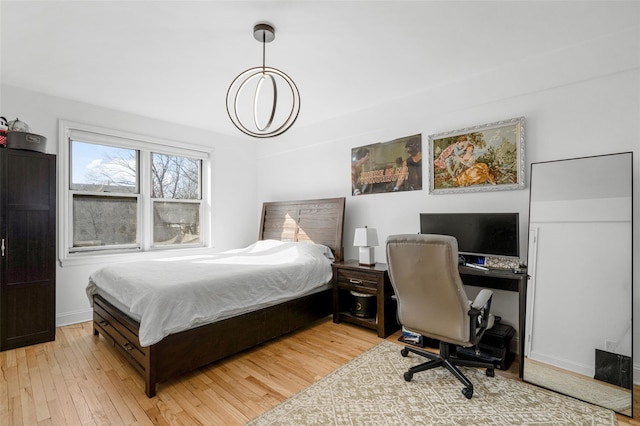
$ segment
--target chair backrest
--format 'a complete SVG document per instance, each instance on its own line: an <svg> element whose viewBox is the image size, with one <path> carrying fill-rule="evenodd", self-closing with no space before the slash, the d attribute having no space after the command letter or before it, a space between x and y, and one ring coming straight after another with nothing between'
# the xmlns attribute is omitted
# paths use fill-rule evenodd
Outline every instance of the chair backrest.
<svg viewBox="0 0 640 426"><path fill-rule="evenodd" d="M399 322L407 329L428 337L465 346L470 346L469 302L458 271L458 249L457 240L452 236L425 234L390 235L386 242L386 250L389 276L397 298Z"/></svg>

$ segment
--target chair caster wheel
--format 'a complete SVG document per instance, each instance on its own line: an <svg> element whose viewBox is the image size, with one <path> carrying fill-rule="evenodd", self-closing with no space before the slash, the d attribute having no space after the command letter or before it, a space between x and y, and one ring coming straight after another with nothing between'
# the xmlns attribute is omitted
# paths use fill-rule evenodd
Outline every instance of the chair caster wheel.
<svg viewBox="0 0 640 426"><path fill-rule="evenodd" d="M471 399L473 395L473 388L464 388L462 389L462 393L467 399Z"/></svg>
<svg viewBox="0 0 640 426"><path fill-rule="evenodd" d="M413 376L413 373L407 372L406 373L405 371L404 376L405 381L411 381Z"/></svg>
<svg viewBox="0 0 640 426"><path fill-rule="evenodd" d="M486 372L486 376L490 377L494 377L495 375L495 370L491 368L487 368Z"/></svg>
<svg viewBox="0 0 640 426"><path fill-rule="evenodd" d="M408 349L404 348L401 351L402 358L403 357L407 357L409 352Z"/></svg>

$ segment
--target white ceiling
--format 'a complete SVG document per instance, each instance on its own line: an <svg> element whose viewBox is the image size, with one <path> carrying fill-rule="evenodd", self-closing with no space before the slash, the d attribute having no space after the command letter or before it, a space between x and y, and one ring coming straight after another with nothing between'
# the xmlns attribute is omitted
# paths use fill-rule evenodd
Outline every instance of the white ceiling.
<svg viewBox="0 0 640 426"><path fill-rule="evenodd" d="M253 25L264 21L276 28L276 41L266 45L266 65L280 69L294 79L301 93L301 112L295 126L305 126L461 80L592 40L638 24L637 9L631 2L591 1L584 2L514 1L207 1L0 1L1 27L2 83L88 103L241 137L226 115L225 98L229 84L242 70L262 64L262 45L253 38Z"/></svg>

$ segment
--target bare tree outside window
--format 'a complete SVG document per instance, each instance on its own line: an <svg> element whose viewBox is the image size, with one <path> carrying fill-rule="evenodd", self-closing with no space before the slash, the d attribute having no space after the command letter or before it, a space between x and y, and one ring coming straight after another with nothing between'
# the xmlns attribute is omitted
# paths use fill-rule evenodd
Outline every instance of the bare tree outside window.
<svg viewBox="0 0 640 426"><path fill-rule="evenodd" d="M137 199L130 197L105 197L74 195L73 200L73 247L117 246L136 244L137 220Z"/></svg>
<svg viewBox="0 0 640 426"><path fill-rule="evenodd" d="M61 153L61 160L68 160L68 174L64 174L67 191L64 197L64 203L69 203L64 213L72 227L62 237L67 249L66 254L85 252L108 252L128 250L146 251L159 248L175 248L200 247L207 243L201 234L201 217L208 214L208 197L203 191L203 168L208 165L208 154L200 149L183 144L177 147L172 143L139 136L116 130L104 130L90 126L64 126L65 132L69 137L68 148Z"/></svg>
<svg viewBox="0 0 640 426"><path fill-rule="evenodd" d="M138 151L134 149L121 148L76 141L72 141L71 150L72 150L71 189L88 191L138 193L138 172L139 168Z"/></svg>
<svg viewBox="0 0 640 426"><path fill-rule="evenodd" d="M131 246L137 244L137 203L138 183L139 155L137 150L76 141L71 141L71 177L70 186L75 192L72 197L73 209L73 247Z"/></svg>
<svg viewBox="0 0 640 426"><path fill-rule="evenodd" d="M153 225L153 239L154 245L192 244L200 242L200 212L201 186L201 160L186 157L152 153L151 155L152 171ZM182 200L178 202L172 200ZM187 202L191 200L196 202Z"/></svg>
<svg viewBox="0 0 640 426"><path fill-rule="evenodd" d="M151 154L152 164L152 198L167 199L201 199L200 188L201 160L191 158L153 153Z"/></svg>

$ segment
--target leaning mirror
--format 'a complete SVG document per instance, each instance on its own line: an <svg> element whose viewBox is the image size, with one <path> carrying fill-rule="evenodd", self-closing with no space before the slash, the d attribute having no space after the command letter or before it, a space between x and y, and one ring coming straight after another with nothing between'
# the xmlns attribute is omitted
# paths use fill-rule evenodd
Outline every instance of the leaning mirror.
<svg viewBox="0 0 640 426"><path fill-rule="evenodd" d="M523 377L525 381L607 408L628 416L633 416L632 302L632 153L614 154L531 164L530 193L528 271L530 275L527 299L527 320Z"/></svg>

